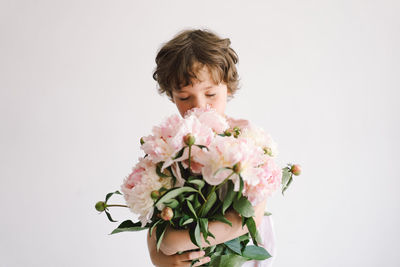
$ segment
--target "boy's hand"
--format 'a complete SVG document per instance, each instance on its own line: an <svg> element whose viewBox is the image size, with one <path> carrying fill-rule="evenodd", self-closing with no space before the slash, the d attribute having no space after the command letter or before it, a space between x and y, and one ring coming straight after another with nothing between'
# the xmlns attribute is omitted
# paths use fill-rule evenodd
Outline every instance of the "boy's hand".
<svg viewBox="0 0 400 267"><path fill-rule="evenodd" d="M191 261L196 259L200 260L192 266L200 266L210 261L210 257L204 257L204 251L197 251L185 252L181 254L175 254L170 256L163 254L161 250L157 252L156 245L155 235L153 233L152 237L147 236L147 242L150 256L153 264L158 267L170 267L174 266L178 267L190 267Z"/></svg>

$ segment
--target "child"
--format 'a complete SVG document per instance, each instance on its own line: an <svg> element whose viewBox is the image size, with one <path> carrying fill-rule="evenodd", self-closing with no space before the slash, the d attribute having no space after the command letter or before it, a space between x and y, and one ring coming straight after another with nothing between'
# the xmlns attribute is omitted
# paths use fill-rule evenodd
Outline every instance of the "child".
<svg viewBox="0 0 400 267"><path fill-rule="evenodd" d="M156 57L157 67L152 77L159 83L159 90L161 94L165 93L176 106L182 116L189 110L193 108L205 108L209 105L224 117L227 100L238 90L238 76L235 64L238 62L238 56L230 46L230 40L220 38L213 33L203 30L186 30L179 34L161 48ZM148 246L151 259L155 266L190 266L190 262L195 259L201 259L193 266L199 266L210 261L209 257L203 257L205 252L199 251L185 252L179 255L175 253L198 248L191 241L187 230L180 230L168 229L161 244L160 251L156 251L155 234L148 238ZM209 222L209 230L215 235L215 239L210 238L209 242L213 245L225 242L247 233L247 227L242 228L240 216L234 211L230 211L224 216L232 222L232 226L219 222ZM273 255L274 239L270 217L264 216L265 200L255 206L255 220L259 231L263 239L263 246ZM242 127L246 125L247 121L227 118L232 127L237 126ZM248 262L243 266L269 266L269 261L255 262ZM211 246L203 241L203 247Z"/></svg>

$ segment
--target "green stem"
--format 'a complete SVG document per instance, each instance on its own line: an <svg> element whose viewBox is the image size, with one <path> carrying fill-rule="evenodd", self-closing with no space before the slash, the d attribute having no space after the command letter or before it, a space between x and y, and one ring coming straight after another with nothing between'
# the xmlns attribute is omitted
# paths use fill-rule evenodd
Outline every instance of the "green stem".
<svg viewBox="0 0 400 267"><path fill-rule="evenodd" d="M106 207L124 207L128 208L128 206L126 205L114 204L108 205L110 204L106 204Z"/></svg>
<svg viewBox="0 0 400 267"><path fill-rule="evenodd" d="M191 171L191 147L193 146L189 145L189 161L188 166L190 173Z"/></svg>
<svg viewBox="0 0 400 267"><path fill-rule="evenodd" d="M198 191L200 195L204 201L207 201L203 194L202 193L200 189Z"/></svg>
<svg viewBox="0 0 400 267"><path fill-rule="evenodd" d="M221 184L217 186L216 190L217 190L226 183L233 174L235 174L235 172L232 172L223 182L222 184L221 182Z"/></svg>

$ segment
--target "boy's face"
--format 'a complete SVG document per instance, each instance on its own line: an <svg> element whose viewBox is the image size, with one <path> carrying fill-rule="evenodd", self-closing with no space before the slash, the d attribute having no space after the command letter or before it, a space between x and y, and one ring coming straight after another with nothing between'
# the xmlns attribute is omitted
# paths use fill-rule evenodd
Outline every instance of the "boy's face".
<svg viewBox="0 0 400 267"><path fill-rule="evenodd" d="M224 116L227 101L228 91L226 83L215 84L211 77L207 67L205 65L199 72L197 76L199 80L192 81L193 85L189 85L181 88L181 90L174 90L172 93L172 97L173 101L177 107L182 117L183 117L186 112L187 111L193 108L206 108L208 104L220 114Z"/></svg>

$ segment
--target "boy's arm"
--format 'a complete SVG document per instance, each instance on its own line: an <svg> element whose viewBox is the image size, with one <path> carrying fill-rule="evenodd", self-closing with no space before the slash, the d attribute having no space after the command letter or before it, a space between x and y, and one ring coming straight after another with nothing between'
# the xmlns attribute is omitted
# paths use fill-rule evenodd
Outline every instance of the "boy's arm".
<svg viewBox="0 0 400 267"><path fill-rule="evenodd" d="M198 259L199 261L193 265L193 267L202 265L210 261L210 257L204 257L204 251L196 251L186 252L179 255L178 254L172 255L166 255L161 251L157 251L156 247L156 243L155 232L151 236L147 235L147 243L150 257L152 262L154 266L160 267L183 266L189 266L191 261Z"/></svg>
<svg viewBox="0 0 400 267"><path fill-rule="evenodd" d="M216 238L208 238L209 244L205 242L202 236L202 246L207 247L226 242L242 235L248 232L247 226L242 227L242 219L235 210L226 211L225 218L232 222L232 228L230 225L217 221L209 222L209 230ZM167 255L173 255L180 251L185 251L199 248L191 242L188 230L177 230L169 228L166 232L160 247L160 250ZM255 213L255 221L258 228L263 218L266 204L266 199L254 207Z"/></svg>

